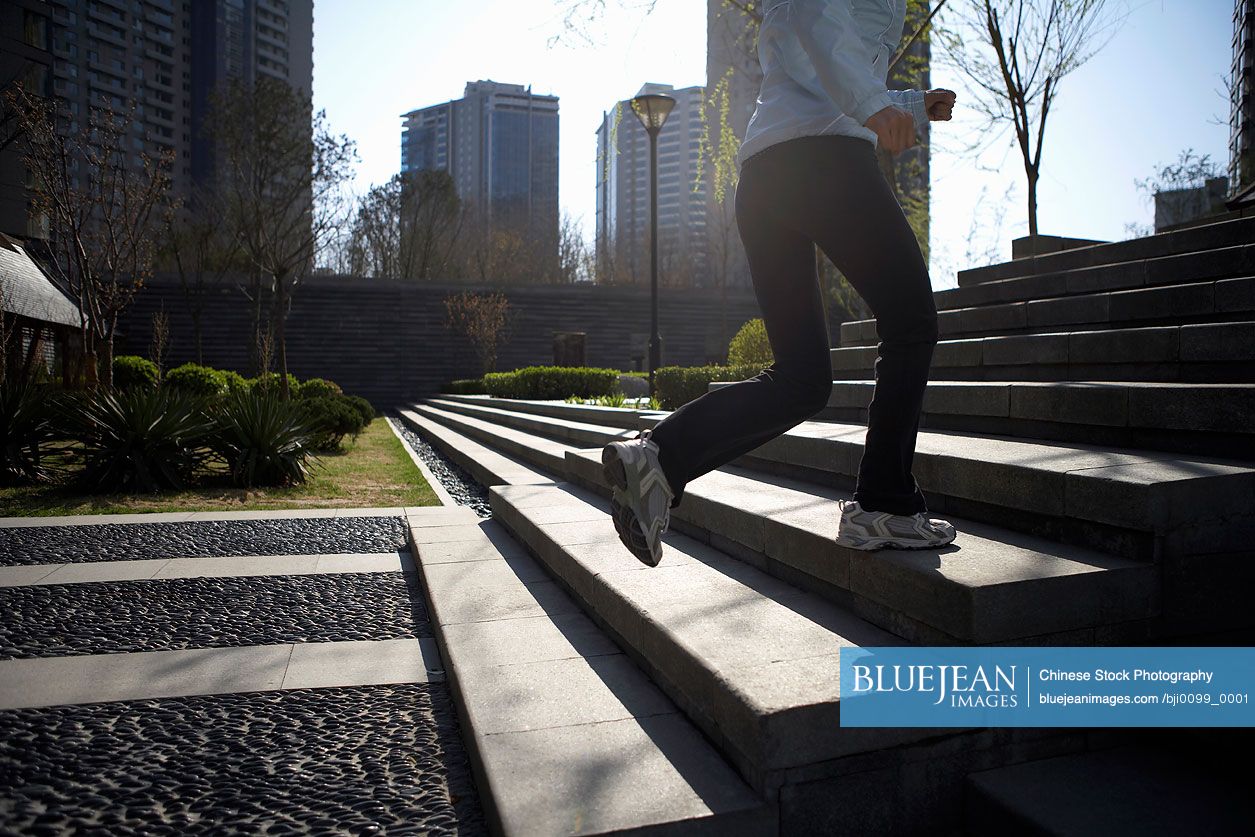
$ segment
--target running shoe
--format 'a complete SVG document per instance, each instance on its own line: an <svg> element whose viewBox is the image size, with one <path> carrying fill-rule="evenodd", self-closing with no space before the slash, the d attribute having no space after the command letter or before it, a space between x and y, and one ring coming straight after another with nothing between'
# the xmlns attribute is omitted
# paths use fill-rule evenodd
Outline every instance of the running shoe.
<svg viewBox="0 0 1255 837"><path fill-rule="evenodd" d="M657 566L662 556L661 535L669 529L670 503L674 495L659 463L659 448L651 438L652 429L645 429L631 440L610 442L603 449L602 458L604 478L613 489L612 503L614 525L622 542L639 560L650 566Z"/></svg>
<svg viewBox="0 0 1255 837"><path fill-rule="evenodd" d="M948 521L928 517L923 512L910 515L896 515L885 512L864 510L856 500L838 500L841 516L836 543L841 546L870 551L882 548L921 549L935 548L951 543L956 537L956 530Z"/></svg>

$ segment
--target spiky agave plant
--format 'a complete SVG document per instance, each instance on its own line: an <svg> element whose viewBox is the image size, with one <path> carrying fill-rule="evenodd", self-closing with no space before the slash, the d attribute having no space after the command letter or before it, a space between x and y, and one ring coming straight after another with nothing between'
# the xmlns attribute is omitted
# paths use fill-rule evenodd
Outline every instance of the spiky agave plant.
<svg viewBox="0 0 1255 837"><path fill-rule="evenodd" d="M48 480L56 475L57 470L49 465L48 455L53 452L50 447L58 435L58 418L62 413L60 396L48 387L25 380L13 378L0 385L0 486Z"/></svg>
<svg viewBox="0 0 1255 837"><path fill-rule="evenodd" d="M212 423L205 412L203 400L188 395L162 390L139 389L116 391L102 389L84 397L69 414L70 436L82 444L80 452L84 465L80 479L89 491L153 492L165 489L181 489L191 481L212 455L208 445Z"/></svg>
<svg viewBox="0 0 1255 837"><path fill-rule="evenodd" d="M215 413L214 450L226 460L234 482L242 487L291 485L305 482L310 469L315 431L299 402L284 401L275 394L256 392L241 392L228 396Z"/></svg>

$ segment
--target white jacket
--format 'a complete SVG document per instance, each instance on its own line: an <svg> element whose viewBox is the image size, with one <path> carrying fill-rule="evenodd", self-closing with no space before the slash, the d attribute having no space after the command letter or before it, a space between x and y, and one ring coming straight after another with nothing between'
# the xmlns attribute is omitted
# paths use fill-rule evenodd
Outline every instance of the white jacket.
<svg viewBox="0 0 1255 837"><path fill-rule="evenodd" d="M738 165L753 154L781 141L801 136L839 134L864 138L876 145L877 135L862 124L877 111L894 104L912 114L918 131L929 123L922 90L893 91L886 88L887 66L901 39L907 0L769 0L760 29L757 50L764 76L756 105L738 153Z"/></svg>

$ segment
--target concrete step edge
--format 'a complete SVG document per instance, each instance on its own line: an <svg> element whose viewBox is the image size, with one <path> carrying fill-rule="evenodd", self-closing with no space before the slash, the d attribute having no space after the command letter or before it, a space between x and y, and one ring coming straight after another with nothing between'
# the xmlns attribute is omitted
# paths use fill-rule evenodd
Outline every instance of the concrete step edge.
<svg viewBox="0 0 1255 837"><path fill-rule="evenodd" d="M1034 568L1029 579L992 576L972 585L950 580L917 554L861 553L841 549L804 525L786 520L763 521L738 509L735 502L720 501L718 489L702 489L703 477L689 486L694 499L672 513L676 521L692 519L694 527L706 526L704 540L711 540L710 527L715 526L717 543L738 548L737 557L801 582L814 582L813 588L842 600L854 595L866 597L867 614L890 629L909 630L931 641L992 642L1067 630L1087 630L1096 624L1084 605L1098 595L1124 604L1104 603L1103 609L1113 622L1150 616L1158 573L1150 565L1116 559L1089 550L1054 545L994 527L960 522L964 530L981 529L981 555L990 551L989 538L1002 538L1018 556L1013 566L1024 572L1023 544L1039 544L1044 560L1055 565L1050 574ZM584 472L592 482L599 471L598 448L591 452L570 449L561 479L576 479ZM1044 598L1058 603L1024 624L1023 603ZM733 475L719 474L715 477L750 484L758 491L772 491L772 485ZM1090 567L1103 567L1108 579L1099 585ZM901 591L914 591L915 605L901 602ZM1129 596L1115 574L1121 574L1137 593ZM851 582L851 566L860 568ZM1034 585L1044 592L1027 593ZM1060 554L1047 558L1045 551Z"/></svg>
<svg viewBox="0 0 1255 837"><path fill-rule="evenodd" d="M1231 282L1252 282L1255 277L1235 277L1228 279L1212 279L1186 284L1145 286L1055 297L1035 297L1017 300L994 300L979 304L937 308L942 336L957 338L985 332L1002 332L1018 334L1033 328L1045 329L1060 326L1103 323L1114 325L1154 318L1127 312L1127 316L1116 318L1106 312L1105 304L1116 296L1126 300L1148 298L1174 291L1214 294L1217 284ZM876 345L875 318L842 322L840 330L841 347ZM1087 320L1061 314L1034 315L1041 321L1029 323L1027 306L1057 303L1063 299L1070 305L1088 305L1097 310ZM964 317L995 316L1000 313L1010 315L1018 308L1025 308L1023 323L1005 326L974 323L969 326L962 325ZM1219 314L1249 313L1251 309L1238 307L1225 311L1216 311L1213 302L1210 311L1176 312L1161 316L1186 318L1180 324L1194 325L1206 322L1203 318ZM1000 334L983 334L979 336L1000 336Z"/></svg>
<svg viewBox="0 0 1255 837"><path fill-rule="evenodd" d="M961 288L1014 277L1064 269L1070 264L1075 268L1080 261L1090 261L1089 267L1100 267L1165 256L1186 254L1214 249L1214 244L1198 249L1202 241L1223 242L1220 246L1232 246L1226 242L1239 243L1251 240L1251 231L1255 226L1249 218L1234 218L1125 241L1113 242L1040 255L1032 258L1007 261L992 265L959 271L957 279ZM1141 250L1143 255L1132 255Z"/></svg>
<svg viewBox="0 0 1255 837"><path fill-rule="evenodd" d="M442 393L431 397L430 401L457 402L490 407L501 407L507 405L517 412L524 412L585 422L589 424L625 428L635 428L639 415L657 411L626 408L616 408L574 404L553 400L511 399L478 394L470 395Z"/></svg>
<svg viewBox="0 0 1255 837"><path fill-rule="evenodd" d="M973 437L954 433L922 431L918 434L915 474L924 492L1052 517L1067 517L1159 535L1195 519L1208 519L1243 512L1242 499L1255 491L1255 467L1217 460L1144 451L1111 451L1082 445ZM807 421L758 448L743 461L751 466L763 461L830 480L853 480L861 457L866 429L863 425ZM535 444L528 435L560 436L571 430L571 422L509 413L507 409L463 407L467 413L492 419L466 418L468 429L493 435L492 424L506 425L501 434L511 453L524 457ZM564 449L602 445L626 435L583 424ZM1228 495L1233 502L1193 509L1173 502L1187 488L1194 494ZM661 419L656 415L641 418L643 426L653 426ZM555 464L549 470L562 475L566 466Z"/></svg>
<svg viewBox="0 0 1255 837"><path fill-rule="evenodd" d="M490 493L495 517L549 569L687 714L707 733L753 787L768 796L783 783L785 770L919 740L937 731L889 729L865 730L839 727L838 647L903 644L901 640L829 601L797 589L680 533L668 532L663 562L652 568L640 564L617 539L604 500L576 486L562 483L551 486L497 486ZM554 510L586 508L590 521L548 522Z"/></svg>
<svg viewBox="0 0 1255 837"><path fill-rule="evenodd" d="M836 545L839 492L819 491L799 483L759 481L746 474L716 472L689 483L683 503L671 512L674 527L773 575L826 596L865 619L913 641L944 644L990 644L1078 632L1150 618L1156 614L1159 572L1154 566L947 516L960 532L953 545L933 550L880 550L869 553ZM600 472L600 449L569 452L570 480L605 496L610 492Z"/></svg>

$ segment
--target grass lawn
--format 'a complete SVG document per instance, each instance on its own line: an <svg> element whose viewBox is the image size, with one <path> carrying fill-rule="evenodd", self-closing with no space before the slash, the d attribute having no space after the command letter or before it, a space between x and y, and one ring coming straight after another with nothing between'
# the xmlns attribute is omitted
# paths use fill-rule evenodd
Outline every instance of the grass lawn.
<svg viewBox="0 0 1255 837"><path fill-rule="evenodd" d="M0 488L0 517L191 511L216 511L351 507L381 507L439 505L438 498L384 419L377 417L355 441L346 441L341 452L318 456L307 482L300 487L244 490L224 484L149 495L81 495L63 487L48 486Z"/></svg>

